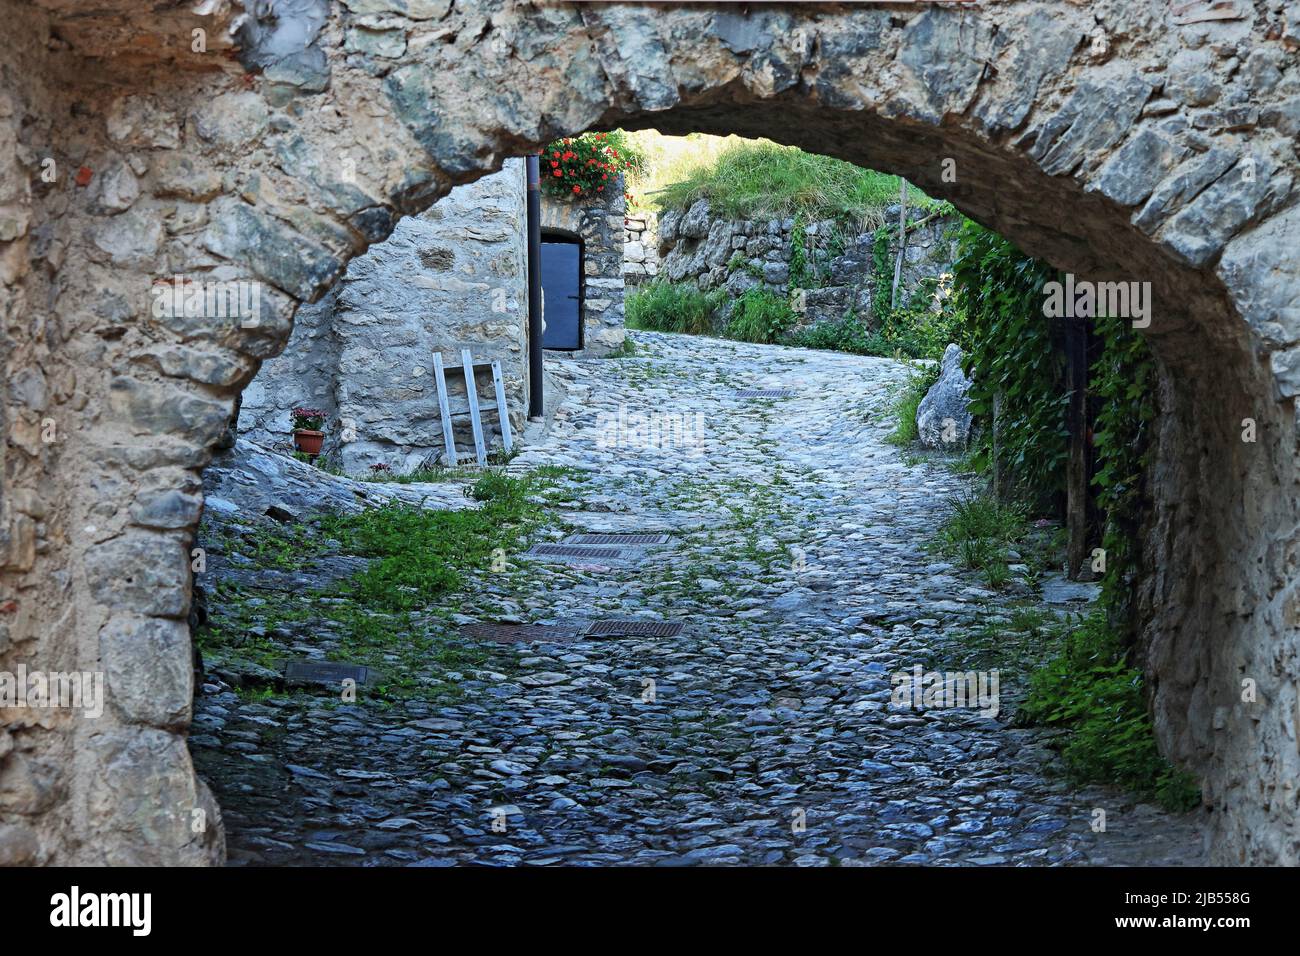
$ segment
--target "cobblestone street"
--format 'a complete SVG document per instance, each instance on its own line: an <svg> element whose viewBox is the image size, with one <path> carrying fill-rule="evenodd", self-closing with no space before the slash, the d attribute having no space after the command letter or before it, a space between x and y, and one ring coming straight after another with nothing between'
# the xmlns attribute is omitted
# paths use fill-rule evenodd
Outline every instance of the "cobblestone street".
<svg viewBox="0 0 1300 956"><path fill-rule="evenodd" d="M625 358L546 361L564 396L549 427L507 466L512 475L547 468L559 478L551 503L558 515L541 544L583 533L667 535L667 542L572 558L510 555L436 610L447 633L475 621L567 627L556 639L482 644L473 669L429 657L408 678L451 688L446 695L340 702L337 693L252 693L249 666L210 659L190 738L195 762L222 805L231 864L488 865L723 864L1189 864L1203 859L1193 815L1177 817L1118 792L1069 788L1056 770L1048 733L1011 723L1035 656L1034 623L1084 609L1087 592L1050 571L996 589L926 547L967 481L945 463L889 444L891 399L909 371L891 360L636 331L636 352ZM891 706L891 674L999 668L999 712L992 716L975 708L907 709ZM288 657L323 656L331 650L331 631L308 620L266 634ZM215 577L260 574L214 542L213 529L240 519L210 504L204 532ZM683 624L674 636L579 636L586 623L611 618ZM319 563L322 582L349 574L362 560L340 554ZM737 397L751 388L790 390L778 397ZM463 496L441 484L430 488L448 502ZM1097 809L1105 812L1105 833L1093 832ZM422 485L405 485L400 494L419 499Z"/></svg>

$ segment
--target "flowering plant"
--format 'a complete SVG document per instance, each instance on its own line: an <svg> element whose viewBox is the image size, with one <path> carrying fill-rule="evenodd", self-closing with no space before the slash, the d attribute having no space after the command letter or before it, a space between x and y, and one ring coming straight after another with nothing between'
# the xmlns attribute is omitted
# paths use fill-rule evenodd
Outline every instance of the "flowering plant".
<svg viewBox="0 0 1300 956"><path fill-rule="evenodd" d="M643 159L640 153L621 131L588 133L555 141L543 150L540 159L541 183L552 194L576 198L598 196L614 189L619 175L641 171Z"/></svg>
<svg viewBox="0 0 1300 956"><path fill-rule="evenodd" d="M326 419L326 413L320 409L305 407L296 407L291 412L294 430L321 430Z"/></svg>

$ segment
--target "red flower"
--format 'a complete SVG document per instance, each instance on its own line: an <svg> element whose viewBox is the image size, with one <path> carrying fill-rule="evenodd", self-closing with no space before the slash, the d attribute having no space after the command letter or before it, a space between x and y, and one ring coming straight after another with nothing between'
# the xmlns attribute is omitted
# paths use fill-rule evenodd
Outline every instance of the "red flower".
<svg viewBox="0 0 1300 956"><path fill-rule="evenodd" d="M581 185L573 185L573 193L577 194L581 193Z"/></svg>
<svg viewBox="0 0 1300 956"><path fill-rule="evenodd" d="M563 172L557 169L553 171L553 176L558 177L563 177Z"/></svg>

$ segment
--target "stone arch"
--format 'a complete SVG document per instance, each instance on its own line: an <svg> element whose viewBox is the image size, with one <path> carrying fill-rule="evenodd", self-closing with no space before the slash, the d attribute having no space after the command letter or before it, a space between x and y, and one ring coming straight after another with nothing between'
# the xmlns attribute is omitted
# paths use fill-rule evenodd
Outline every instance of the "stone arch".
<svg viewBox="0 0 1300 956"><path fill-rule="evenodd" d="M1088 278L1151 280L1157 309L1147 334L1161 364L1161 406L1151 484L1156 513L1145 531L1135 607L1159 736L1167 753L1203 778L1222 862L1295 863L1300 856L1297 822L1297 437L1294 398L1300 387L1300 208L1292 199L1300 82L1298 18L1257 0L1236 20L1182 23L1159 1L1070 5L1015 1L982 8L666 8L637 5L536 5L508 0L295 0L261 23L233 4L208 0L161 15L134 0L108 0L87 13L72 0L0 1L13 39L0 59L0 271L6 382L0 523L0 668L97 669L107 673L108 710L96 721L57 711L0 714L0 862L214 863L223 855L218 809L192 771L185 743L191 685L187 614L191 535L203 506L198 477L241 389L287 339L296 305L320 297L352 258L443 193L558 135L619 124L764 136L904 175L1057 266ZM153 280L174 275L263 284L255 323L155 312L150 309ZM1242 702L1242 679L1257 682L1258 703ZM1256 421L1257 441L1241 441L1244 418Z"/></svg>

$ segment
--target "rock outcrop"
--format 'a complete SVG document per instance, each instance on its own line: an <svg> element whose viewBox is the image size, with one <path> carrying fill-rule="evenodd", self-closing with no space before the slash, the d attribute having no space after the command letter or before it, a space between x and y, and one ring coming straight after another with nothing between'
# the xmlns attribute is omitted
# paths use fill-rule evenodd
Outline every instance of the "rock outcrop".
<svg viewBox="0 0 1300 956"><path fill-rule="evenodd" d="M930 388L917 408L916 421L920 443L928 447L949 451L964 449L970 438L972 420L967 393L972 383L962 369L962 350L955 343L947 345L941 361L939 378Z"/></svg>

